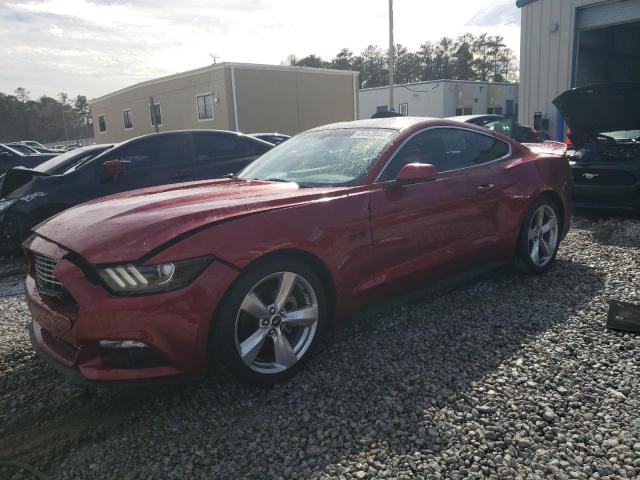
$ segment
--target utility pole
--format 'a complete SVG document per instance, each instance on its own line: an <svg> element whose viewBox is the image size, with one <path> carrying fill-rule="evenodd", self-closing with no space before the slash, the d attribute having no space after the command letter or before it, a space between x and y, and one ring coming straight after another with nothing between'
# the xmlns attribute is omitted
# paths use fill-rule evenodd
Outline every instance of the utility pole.
<svg viewBox="0 0 640 480"><path fill-rule="evenodd" d="M389 52L388 56L389 70L389 107L390 111L395 111L394 106L394 80L395 58L394 38L393 27L394 22L393 19L393 0L389 0Z"/></svg>

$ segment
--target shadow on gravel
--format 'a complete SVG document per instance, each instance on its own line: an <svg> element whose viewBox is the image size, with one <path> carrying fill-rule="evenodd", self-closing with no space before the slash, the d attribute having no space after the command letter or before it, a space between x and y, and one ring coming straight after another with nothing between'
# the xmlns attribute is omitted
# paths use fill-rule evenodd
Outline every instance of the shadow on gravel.
<svg viewBox="0 0 640 480"><path fill-rule="evenodd" d="M640 247L640 214L632 214L620 212L609 212L587 211L581 210L579 216L574 217L574 226L591 232L593 238L598 244L625 247Z"/></svg>
<svg viewBox="0 0 640 480"><path fill-rule="evenodd" d="M515 356L526 341L568 320L604 288L602 279L588 266L559 258L555 267L545 276L522 276L501 269L461 288L452 288L384 309L328 335L304 370L287 382L265 391L222 380L179 387L136 390L84 390L64 385L61 378L36 360L0 377L0 391L5 392L29 385L33 389L22 401L35 403L8 405L0 395L0 410L9 414L0 432L0 458L34 462L62 478L94 463L92 478L136 478L140 476L190 478L190 471L207 472L201 478L303 478L366 450L412 455L417 445L422 452L438 452L447 447L447 433L433 413L436 409L468 402L465 391L475 382L499 368L501 364ZM126 459L115 461L103 452L116 451Z"/></svg>

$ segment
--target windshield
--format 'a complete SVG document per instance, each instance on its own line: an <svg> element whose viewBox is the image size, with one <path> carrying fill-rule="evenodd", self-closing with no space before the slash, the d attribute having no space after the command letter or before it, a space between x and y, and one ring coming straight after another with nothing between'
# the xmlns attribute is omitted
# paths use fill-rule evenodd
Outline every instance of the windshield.
<svg viewBox="0 0 640 480"><path fill-rule="evenodd" d="M110 147L106 145L102 147L91 146L73 150L56 156L48 160L33 168L33 170L40 172L52 174L61 174L81 162L92 158L101 153Z"/></svg>
<svg viewBox="0 0 640 480"><path fill-rule="evenodd" d="M369 129L346 128L319 130L299 134L266 153L250 165L240 174L239 178L247 180L251 179L295 182L305 186L334 186L356 184L397 134L397 130L387 129Z"/></svg>
<svg viewBox="0 0 640 480"><path fill-rule="evenodd" d="M602 132L603 135L610 137L616 140L620 140L639 139L640 137L640 130L625 130L621 131L607 132Z"/></svg>

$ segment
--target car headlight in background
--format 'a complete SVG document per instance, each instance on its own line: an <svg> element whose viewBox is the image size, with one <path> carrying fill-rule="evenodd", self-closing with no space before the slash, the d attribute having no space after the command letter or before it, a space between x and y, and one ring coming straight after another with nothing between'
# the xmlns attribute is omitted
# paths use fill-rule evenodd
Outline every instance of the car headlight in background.
<svg viewBox="0 0 640 480"><path fill-rule="evenodd" d="M7 209L15 203L16 203L17 199L0 199L0 211L3 211Z"/></svg>
<svg viewBox="0 0 640 480"><path fill-rule="evenodd" d="M97 270L99 276L112 293L122 295L137 295L163 292L177 289L185 286L197 277L213 260L212 256L206 256L154 265L145 265L125 264L101 268Z"/></svg>

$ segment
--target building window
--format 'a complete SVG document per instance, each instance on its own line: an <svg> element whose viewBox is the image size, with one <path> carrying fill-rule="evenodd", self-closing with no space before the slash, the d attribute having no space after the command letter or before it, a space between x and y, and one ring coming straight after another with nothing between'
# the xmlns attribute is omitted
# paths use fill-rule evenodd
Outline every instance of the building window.
<svg viewBox="0 0 640 480"><path fill-rule="evenodd" d="M106 123L104 115L99 115L98 118L99 132L102 133L106 133L107 130Z"/></svg>
<svg viewBox="0 0 640 480"><path fill-rule="evenodd" d="M130 109L128 110L123 110L122 115L123 113L123 120L124 128L127 129L131 129L133 128L132 119L132 113Z"/></svg>
<svg viewBox="0 0 640 480"><path fill-rule="evenodd" d="M501 107L495 107L494 112L497 115L503 115L503 108Z"/></svg>
<svg viewBox="0 0 640 480"><path fill-rule="evenodd" d="M462 108L456 108L456 111L455 116L461 116L462 114L462 110L463 112Z"/></svg>
<svg viewBox="0 0 640 480"><path fill-rule="evenodd" d="M463 115L471 115L473 114L473 110L472 106L464 106L463 111Z"/></svg>
<svg viewBox="0 0 640 480"><path fill-rule="evenodd" d="M493 107L489 107L487 110L487 114L494 114L494 109Z"/></svg>
<svg viewBox="0 0 640 480"><path fill-rule="evenodd" d="M389 111L389 109L388 105L381 105L376 107L376 113L385 112Z"/></svg>
<svg viewBox="0 0 640 480"><path fill-rule="evenodd" d="M399 113L402 115L408 116L408 103L403 103L399 104Z"/></svg>
<svg viewBox="0 0 640 480"><path fill-rule="evenodd" d="M199 95L196 97L197 101L197 111L199 120L206 120L214 118L213 111L213 96L211 92L206 94Z"/></svg>
<svg viewBox="0 0 640 480"><path fill-rule="evenodd" d="M160 104L154 103L155 116L158 125L162 125L161 109ZM151 106L150 104L149 109L151 125L155 125L154 120L154 118L152 114Z"/></svg>

